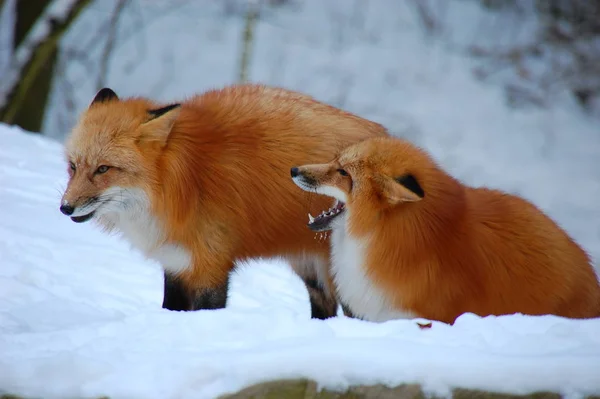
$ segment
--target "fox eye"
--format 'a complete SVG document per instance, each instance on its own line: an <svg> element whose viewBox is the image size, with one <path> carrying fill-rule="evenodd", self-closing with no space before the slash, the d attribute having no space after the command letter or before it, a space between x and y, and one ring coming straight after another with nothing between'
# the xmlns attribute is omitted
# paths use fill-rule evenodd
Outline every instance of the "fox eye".
<svg viewBox="0 0 600 399"><path fill-rule="evenodd" d="M348 176L349 175L348 172L343 169L339 168L341 169L337 169L337 171L340 175L344 176Z"/></svg>
<svg viewBox="0 0 600 399"><path fill-rule="evenodd" d="M74 163L73 162L69 162L69 166L72 171L75 171L76 169L76 167Z"/></svg>
<svg viewBox="0 0 600 399"><path fill-rule="evenodd" d="M95 173L98 174L102 174L108 171L110 167L106 165L102 165L98 167Z"/></svg>

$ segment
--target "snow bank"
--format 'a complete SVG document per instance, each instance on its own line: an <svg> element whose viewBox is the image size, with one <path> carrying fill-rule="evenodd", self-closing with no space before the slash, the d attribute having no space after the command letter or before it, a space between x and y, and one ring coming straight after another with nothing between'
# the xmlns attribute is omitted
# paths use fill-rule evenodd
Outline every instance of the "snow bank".
<svg viewBox="0 0 600 399"><path fill-rule="evenodd" d="M342 317L324 321L310 320L308 297L300 280L291 273L286 263L256 260L233 276L230 306L222 311L171 312L161 309L162 277L159 267L129 250L126 244L103 234L91 224L75 224L58 212L60 190L67 180L60 144L0 124L0 392L49 398L108 396L112 398L213 398L261 381L283 378L309 378L330 389L343 389L351 385L421 383L426 392L446 394L454 387L516 393L550 390L576 398L589 394L600 394L600 320L575 321L552 317L526 317L521 315L480 318L470 314L462 315L453 327L434 322L431 329L420 329L415 321L398 321L376 324Z"/></svg>

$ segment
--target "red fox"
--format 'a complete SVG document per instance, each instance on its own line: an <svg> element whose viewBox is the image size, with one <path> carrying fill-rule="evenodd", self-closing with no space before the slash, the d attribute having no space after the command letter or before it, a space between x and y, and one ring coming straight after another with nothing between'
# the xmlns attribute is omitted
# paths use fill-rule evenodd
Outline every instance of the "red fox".
<svg viewBox="0 0 600 399"><path fill-rule="evenodd" d="M164 269L164 291L163 308L177 310L216 309L226 307L229 276L236 261L261 257L285 257L305 283L309 292L312 317L322 319L336 315L337 304L329 273L330 245L318 240L301 222L307 213L323 207L332 200L325 196L313 195L299 196L288 175L290 166L303 161L325 162L331 153L366 138L387 135L387 130L381 125L320 102L307 95L279 88L245 83L206 92L181 103L161 104L146 98L119 98L113 90L106 88L99 91L66 140L65 147L69 179L59 210L78 224L93 219L109 231L117 231L148 258L158 261Z"/></svg>
<svg viewBox="0 0 600 399"><path fill-rule="evenodd" d="M519 313L531 315L551 314L571 318L591 318L600 316L600 286L587 254L553 221L531 203L519 197L491 189L468 187L442 170L425 151L400 138L385 137L368 139L347 147L328 163L299 166L291 169L292 180L302 189L331 196L338 201L332 208L316 217L309 216L309 228L315 231L331 231L332 273L339 299L354 316L371 321L420 317L452 324L459 315L468 312L483 316Z"/></svg>

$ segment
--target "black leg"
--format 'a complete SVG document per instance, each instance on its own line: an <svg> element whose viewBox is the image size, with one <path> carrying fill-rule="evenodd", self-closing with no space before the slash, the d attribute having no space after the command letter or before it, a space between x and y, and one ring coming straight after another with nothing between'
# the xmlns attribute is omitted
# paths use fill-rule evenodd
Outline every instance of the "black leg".
<svg viewBox="0 0 600 399"><path fill-rule="evenodd" d="M229 283L229 276L227 276L226 280L220 285L213 288L203 288L198 290L192 302L192 310L211 309L221 309L226 307L228 295Z"/></svg>
<svg viewBox="0 0 600 399"><path fill-rule="evenodd" d="M182 283L173 275L166 272L164 274L164 294L162 308L163 308L175 311L185 311L190 310L190 299Z"/></svg>
<svg viewBox="0 0 600 399"><path fill-rule="evenodd" d="M351 318L356 318L350 309L346 304L342 303L341 302L342 309L345 316Z"/></svg>
<svg viewBox="0 0 600 399"><path fill-rule="evenodd" d="M311 309L311 318L323 320L337 315L337 300L331 295L329 295L319 281L315 278L305 278L304 281L309 294Z"/></svg>

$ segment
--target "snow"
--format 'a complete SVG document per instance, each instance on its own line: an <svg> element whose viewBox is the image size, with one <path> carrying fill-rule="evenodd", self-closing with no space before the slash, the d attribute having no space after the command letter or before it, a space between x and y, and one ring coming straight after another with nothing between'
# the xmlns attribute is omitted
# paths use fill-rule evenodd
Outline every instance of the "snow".
<svg viewBox="0 0 600 399"><path fill-rule="evenodd" d="M600 319L580 321L549 316L529 317L518 315L482 318L469 314L462 315L453 327L435 322L430 329L421 330L414 320L399 320L379 324L341 317L322 321L310 319L308 297L302 284L285 263L275 260L254 260L242 266L232 279L229 308L217 311L173 312L161 309L162 279L160 268L129 249L127 244L104 234L91 224L75 224L58 212L60 190L67 178L60 144L2 124L0 129L0 392L48 398L108 396L112 398L212 398L267 379L303 377L313 378L324 388L339 389L358 384L390 384L418 382L430 393L446 394L451 387L475 388L515 393L549 390L567 394L572 398L600 392Z"/></svg>
<svg viewBox="0 0 600 399"><path fill-rule="evenodd" d="M43 130L53 141L0 124L0 392L48 398L109 396L115 398L211 398L268 379L302 377L314 378L322 387L339 388L360 384L419 382L430 392L444 395L451 387L478 388L518 394L549 389L575 398L600 392L600 320L572 321L551 316L529 317L518 315L482 318L466 313L452 327L437 323L424 331L414 321L400 320L377 324L341 317L324 321L310 320L309 298L303 285L286 264L276 260L254 260L241 266L232 279L229 305L225 310L181 313L162 310L162 274L158 265L142 258L125 243L103 233L92 224L74 224L57 210L67 178L60 142L73 120L89 103L97 89L96 71L104 45L98 36L116 1L94 0L62 41L62 49L78 50L88 58L67 63L55 83ZM509 108L499 82L480 83L471 72L477 64L462 51L470 44L502 47L510 40L525 44L534 28L526 18L487 13L472 1L456 1L434 9L442 23L442 41L423 33L410 2L387 0L360 2L307 0L268 11L256 24L256 40L249 73L251 80L297 89L381 123L427 149L448 170L468 184L490 186L517 193L533 201L565 228L592 256L596 269L600 271L600 132L598 122L582 112L565 93L547 99L547 108ZM104 83L122 96L143 94L167 102L236 81L243 7L225 13L228 2L156 1L127 6ZM0 29L0 43L8 43L7 29ZM6 9L0 21L8 21Z"/></svg>

